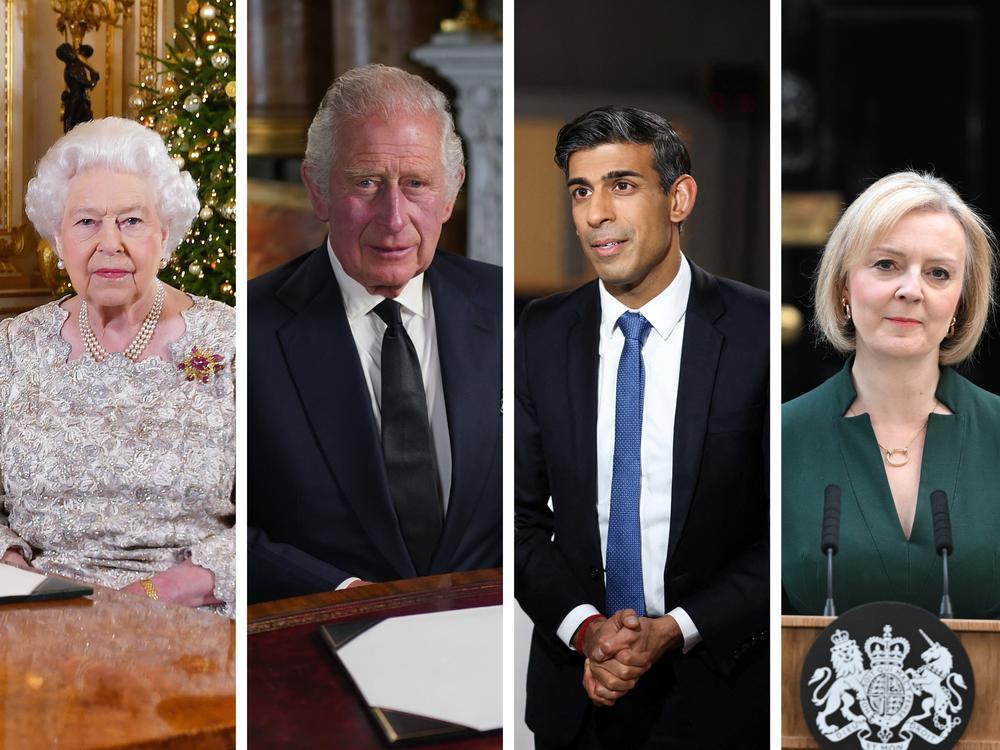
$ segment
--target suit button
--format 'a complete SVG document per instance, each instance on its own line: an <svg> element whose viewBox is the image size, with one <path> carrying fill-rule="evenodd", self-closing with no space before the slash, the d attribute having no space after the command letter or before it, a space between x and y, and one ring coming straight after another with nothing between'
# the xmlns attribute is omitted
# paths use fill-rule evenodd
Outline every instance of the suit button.
<svg viewBox="0 0 1000 750"><path fill-rule="evenodd" d="M591 579L595 581L599 580L601 573L600 568L595 567L591 565L589 572Z"/></svg>

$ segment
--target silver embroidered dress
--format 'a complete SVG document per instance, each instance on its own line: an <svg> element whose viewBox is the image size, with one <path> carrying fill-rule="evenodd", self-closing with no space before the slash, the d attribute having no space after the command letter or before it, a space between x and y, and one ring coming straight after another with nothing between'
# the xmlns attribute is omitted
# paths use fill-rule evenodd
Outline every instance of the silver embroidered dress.
<svg viewBox="0 0 1000 750"><path fill-rule="evenodd" d="M0 320L0 552L18 546L36 568L117 589L163 570L188 557L215 574L215 596L227 604L220 609L231 616L235 599L235 540L232 492L235 472L234 309L197 296L192 307L183 313L187 330L171 347L172 363L153 357L134 364L119 353L98 364L88 355L67 363L71 347L59 333L69 314L54 301L11 319ZM203 380L185 378L194 347L211 356L222 355L222 369Z"/></svg>

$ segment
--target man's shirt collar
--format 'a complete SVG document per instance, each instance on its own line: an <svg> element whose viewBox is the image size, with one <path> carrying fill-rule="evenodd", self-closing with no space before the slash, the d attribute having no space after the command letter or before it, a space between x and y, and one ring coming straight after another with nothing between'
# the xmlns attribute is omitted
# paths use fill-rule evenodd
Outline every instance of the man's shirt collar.
<svg viewBox="0 0 1000 750"><path fill-rule="evenodd" d="M691 273L689 264L685 256L681 254L679 266L676 276L663 291L636 311L641 313L650 323L653 329L661 338L666 339L684 316L687 306L691 284ZM613 335L618 318L629 309L607 290L603 281L599 282L601 310L601 331L603 337L609 338Z"/></svg>
<svg viewBox="0 0 1000 750"><path fill-rule="evenodd" d="M350 322L369 314L386 297L371 294L356 280L348 275L333 250L328 236L327 248L332 268L344 300L346 315ZM395 299L403 308L422 318L426 316L423 291L424 281L423 271L409 280Z"/></svg>

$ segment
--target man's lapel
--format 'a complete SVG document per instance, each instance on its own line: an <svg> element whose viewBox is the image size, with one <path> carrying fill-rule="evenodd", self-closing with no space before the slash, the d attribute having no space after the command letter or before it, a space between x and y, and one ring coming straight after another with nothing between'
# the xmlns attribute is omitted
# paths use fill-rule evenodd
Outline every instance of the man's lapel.
<svg viewBox="0 0 1000 750"><path fill-rule="evenodd" d="M493 426L500 423L501 395L500 375L502 367L500 322L487 306L478 301L479 290L461 270L450 264L433 263L425 277L430 286L435 318L438 353L445 399L452 458L452 481L447 513L441 539L432 563L432 569L446 569L474 514L490 468L488 463L495 455L501 432Z"/></svg>
<svg viewBox="0 0 1000 750"><path fill-rule="evenodd" d="M334 480L350 503L376 548L385 556L401 577L413 577L416 573L404 543L390 496L380 445L367 386L347 319L341 294L324 245L315 251L278 291L277 296L297 314L278 330L279 342L311 427Z"/></svg>
<svg viewBox="0 0 1000 750"><path fill-rule="evenodd" d="M600 536L597 514L597 439L596 434L598 402L599 330L601 319L600 296L596 281L585 288L576 311L577 320L570 328L567 336L565 361L560 364L567 376L568 413L570 422L571 448L575 458L580 485L578 498L584 505L580 514L581 522L585 524L587 537L591 539L598 563L602 559Z"/></svg>
<svg viewBox="0 0 1000 750"><path fill-rule="evenodd" d="M723 336L713 324L726 310L714 277L690 263L692 276L690 294L685 318L674 430L673 471L667 569L680 537L689 510L700 469L716 370L723 342ZM717 467L721 472L726 467Z"/></svg>

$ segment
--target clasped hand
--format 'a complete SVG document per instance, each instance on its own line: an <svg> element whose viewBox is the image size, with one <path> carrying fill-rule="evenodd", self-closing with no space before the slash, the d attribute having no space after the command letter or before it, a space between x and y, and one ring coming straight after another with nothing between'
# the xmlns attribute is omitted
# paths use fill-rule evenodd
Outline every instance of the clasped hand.
<svg viewBox="0 0 1000 750"><path fill-rule="evenodd" d="M669 616L658 618L638 617L633 609L624 609L615 613L609 618L592 620L585 631L582 645L585 658L583 685L593 703L600 706L610 706L635 686L639 678L665 653L682 645L683 637L675 620Z"/></svg>

